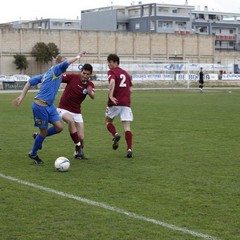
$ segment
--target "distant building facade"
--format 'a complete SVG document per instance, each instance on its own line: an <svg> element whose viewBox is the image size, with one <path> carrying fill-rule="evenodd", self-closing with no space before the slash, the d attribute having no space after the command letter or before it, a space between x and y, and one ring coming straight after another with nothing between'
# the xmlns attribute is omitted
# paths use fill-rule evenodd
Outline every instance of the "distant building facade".
<svg viewBox="0 0 240 240"><path fill-rule="evenodd" d="M114 6L81 11L81 30L104 31L122 31L133 32L156 33L172 33L178 35L194 34L211 35L215 35L215 48L219 50L240 50L240 14L236 13L232 13L209 11L207 7L202 11L194 9L196 8L187 4L183 5L163 4L158 4L154 3L148 4L141 4L141 1L139 5L125 6Z"/></svg>
<svg viewBox="0 0 240 240"><path fill-rule="evenodd" d="M34 29L53 30L80 30L81 28L81 22L80 20L60 19L54 19L48 18L46 19L40 19L29 21L25 20L21 20L15 21L8 23L0 24L0 28L5 28L24 29Z"/></svg>

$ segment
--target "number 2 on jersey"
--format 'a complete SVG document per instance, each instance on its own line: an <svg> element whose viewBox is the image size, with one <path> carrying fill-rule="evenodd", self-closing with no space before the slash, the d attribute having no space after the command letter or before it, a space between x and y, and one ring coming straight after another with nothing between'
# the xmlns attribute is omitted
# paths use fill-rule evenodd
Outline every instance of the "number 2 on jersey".
<svg viewBox="0 0 240 240"><path fill-rule="evenodd" d="M124 74L120 74L121 81L119 85L121 87L126 87L127 86L126 81L126 76Z"/></svg>

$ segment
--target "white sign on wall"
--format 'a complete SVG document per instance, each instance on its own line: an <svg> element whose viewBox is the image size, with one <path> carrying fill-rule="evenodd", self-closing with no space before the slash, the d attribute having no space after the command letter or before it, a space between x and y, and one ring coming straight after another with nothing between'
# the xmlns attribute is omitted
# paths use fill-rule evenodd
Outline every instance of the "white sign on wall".
<svg viewBox="0 0 240 240"><path fill-rule="evenodd" d="M233 64L226 65L218 64L206 64L184 63L127 63L129 64L123 63L122 62L121 67L127 71L132 72L149 72L153 73L178 72L195 72L197 73L200 69L201 66L205 72L215 72L219 73L219 71L222 71L233 72ZM92 65L95 72L107 72L108 68L107 64L90 64ZM67 71L80 71L83 64L72 64L68 67Z"/></svg>
<svg viewBox="0 0 240 240"><path fill-rule="evenodd" d="M223 74L222 76L222 80L240 80L240 74Z"/></svg>

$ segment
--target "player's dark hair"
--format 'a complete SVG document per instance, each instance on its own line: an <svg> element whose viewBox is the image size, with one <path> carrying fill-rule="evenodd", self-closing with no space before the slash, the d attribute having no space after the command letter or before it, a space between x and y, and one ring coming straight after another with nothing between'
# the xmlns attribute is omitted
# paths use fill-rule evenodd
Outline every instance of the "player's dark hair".
<svg viewBox="0 0 240 240"><path fill-rule="evenodd" d="M107 61L110 62L110 61L117 62L118 66L120 64L120 60L118 56L115 54L109 54L107 58Z"/></svg>
<svg viewBox="0 0 240 240"><path fill-rule="evenodd" d="M91 64L86 63L86 65L85 63L81 69L81 71L85 70L90 72L92 75L93 68Z"/></svg>

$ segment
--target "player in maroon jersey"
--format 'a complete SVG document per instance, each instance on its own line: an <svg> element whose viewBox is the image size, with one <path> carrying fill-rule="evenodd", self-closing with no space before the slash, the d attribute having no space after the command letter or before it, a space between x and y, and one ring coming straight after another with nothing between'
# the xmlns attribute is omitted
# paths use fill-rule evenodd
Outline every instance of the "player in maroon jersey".
<svg viewBox="0 0 240 240"><path fill-rule="evenodd" d="M89 80L92 74L93 69L91 64L84 64L81 70L80 74L63 74L62 78L62 82L67 84L61 97L59 104L58 109L57 108L59 114L62 118L68 125L68 127L71 138L75 145L74 157L78 159L87 159L84 154L83 150L84 144L84 128L83 119L81 111L81 104L85 99L87 95L93 100L95 96L94 84Z"/></svg>
<svg viewBox="0 0 240 240"><path fill-rule="evenodd" d="M110 54L107 58L108 65L109 69L108 74L109 87L108 102L106 112L106 124L107 130L111 133L113 137L112 143L112 147L115 151L118 147L118 143L121 137L113 124L113 121L115 117L119 116L122 123L125 134L125 138L127 145L127 158L132 158L132 134L130 124L133 120L133 114L130 106L131 102L132 83L130 75L123 69L119 67L120 61L119 57L115 54Z"/></svg>

